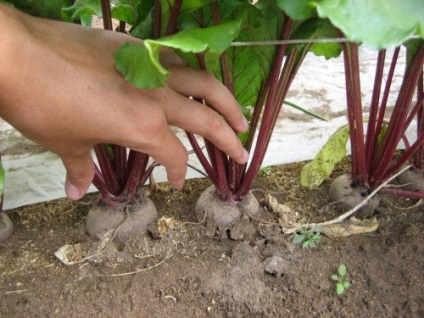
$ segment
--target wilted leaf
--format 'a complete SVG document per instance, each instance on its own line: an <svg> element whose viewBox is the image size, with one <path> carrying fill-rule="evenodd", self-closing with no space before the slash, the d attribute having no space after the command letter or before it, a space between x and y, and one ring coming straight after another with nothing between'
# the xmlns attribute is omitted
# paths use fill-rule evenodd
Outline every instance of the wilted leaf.
<svg viewBox="0 0 424 318"><path fill-rule="evenodd" d="M360 220L354 217L353 217L348 220L344 222L335 224L327 225L320 225L319 228L320 232L327 236L331 238L340 237L346 237L352 235L362 234L369 233L374 231L378 228L379 224L376 218L370 219Z"/></svg>
<svg viewBox="0 0 424 318"><path fill-rule="evenodd" d="M174 228L176 224L177 221L173 218L170 218L162 217L157 220L157 229L161 236L165 235L169 230Z"/></svg>
<svg viewBox="0 0 424 318"><path fill-rule="evenodd" d="M85 253L82 248L81 244L76 244L72 245L65 245L59 248L54 254L63 264L68 265L72 265L80 262L84 257Z"/></svg>
<svg viewBox="0 0 424 318"><path fill-rule="evenodd" d="M346 125L341 128L334 133L312 161L308 163L302 168L301 175L301 182L302 186L312 189L316 189L324 180L330 176L336 164L340 162L346 155L346 145L349 138L349 127Z"/></svg>

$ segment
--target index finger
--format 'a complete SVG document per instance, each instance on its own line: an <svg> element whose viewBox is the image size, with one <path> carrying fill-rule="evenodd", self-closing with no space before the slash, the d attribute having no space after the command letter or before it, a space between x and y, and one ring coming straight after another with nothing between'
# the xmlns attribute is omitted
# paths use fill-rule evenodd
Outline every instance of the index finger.
<svg viewBox="0 0 424 318"><path fill-rule="evenodd" d="M247 130L249 125L241 110L239 105L229 90L210 73L193 69L188 67L175 65L170 67L171 75L167 80L168 85L177 92L185 96L191 96L200 98L207 101L208 105L224 116L231 127L238 132L243 132Z"/></svg>

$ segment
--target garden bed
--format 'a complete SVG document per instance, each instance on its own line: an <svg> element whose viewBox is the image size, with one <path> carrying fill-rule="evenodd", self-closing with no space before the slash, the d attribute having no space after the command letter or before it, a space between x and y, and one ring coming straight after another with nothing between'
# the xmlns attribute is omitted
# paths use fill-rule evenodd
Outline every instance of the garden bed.
<svg viewBox="0 0 424 318"><path fill-rule="evenodd" d="M123 243L112 243L99 255L76 265L66 266L53 255L62 245L78 245L83 255L93 254L97 245L85 232L85 220L88 209L97 199L97 195L91 193L78 203L63 199L7 211L16 226L11 238L0 244L0 317L248 317L422 317L424 313L424 289L422 284L424 253L421 238L424 228L424 210L422 205L408 209L416 200L382 195L382 202L375 214L380 224L378 230L370 234L331 239L322 236L316 249L304 249L290 242L294 235L282 235L278 228L276 216L269 212L263 213L259 233L244 236L241 240L211 238L205 235L205 226L196 219L194 209L197 198L210 183L205 179L191 179L182 191L173 191L164 183L155 191L149 191L163 221L159 228L153 228L153 236L135 238ZM303 162L271 168L270 174L259 177L253 188L266 191L299 213L305 221L327 221L338 214L328 202L328 181L318 190L311 191L300 188L299 175ZM352 285L340 296L336 295L335 284L330 277L341 263L347 266L346 280ZM271 257L279 260L278 266L270 269L265 261ZM337 167L335 175L339 175L348 167L346 161ZM264 206L264 192L256 189L254 194ZM139 272L118 277L110 276L133 271Z"/></svg>

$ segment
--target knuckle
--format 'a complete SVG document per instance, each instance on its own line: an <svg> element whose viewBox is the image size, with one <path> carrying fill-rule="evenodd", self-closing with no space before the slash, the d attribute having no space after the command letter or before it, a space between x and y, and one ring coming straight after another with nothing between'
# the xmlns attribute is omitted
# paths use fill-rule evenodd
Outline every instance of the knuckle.
<svg viewBox="0 0 424 318"><path fill-rule="evenodd" d="M208 133L213 134L214 134L218 131L223 129L224 128L226 123L225 122L223 118L218 114L217 113L213 113L207 117L207 129Z"/></svg>
<svg viewBox="0 0 424 318"><path fill-rule="evenodd" d="M221 86L219 81L210 73L206 72L203 73L202 83L206 92L212 92L216 90Z"/></svg>

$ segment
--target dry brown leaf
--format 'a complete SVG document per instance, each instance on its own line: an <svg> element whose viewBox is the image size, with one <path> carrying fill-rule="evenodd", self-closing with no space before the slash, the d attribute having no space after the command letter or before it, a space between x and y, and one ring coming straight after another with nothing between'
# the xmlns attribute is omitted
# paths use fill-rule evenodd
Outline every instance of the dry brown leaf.
<svg viewBox="0 0 424 318"><path fill-rule="evenodd" d="M271 195L266 193L265 198L265 203L268 208L272 211L277 214L280 219L280 223L282 222L288 224L290 224L295 223L298 217L298 213L290 208L290 207L284 204L282 204L278 203L277 199Z"/></svg>
<svg viewBox="0 0 424 318"><path fill-rule="evenodd" d="M85 257L85 253L82 249L82 248L81 244L76 244L74 245L65 245L58 249L54 254L63 264L68 265L72 265L78 262Z"/></svg>
<svg viewBox="0 0 424 318"><path fill-rule="evenodd" d="M173 229L176 225L177 221L173 218L170 218L162 217L157 220L157 229L161 236L165 234L171 229Z"/></svg>
<svg viewBox="0 0 424 318"><path fill-rule="evenodd" d="M352 217L344 222L335 224L320 226L318 227L320 232L327 236L331 238L340 237L346 237L352 235L362 234L369 233L374 231L378 228L379 224L376 218L370 219L360 220L354 217Z"/></svg>

